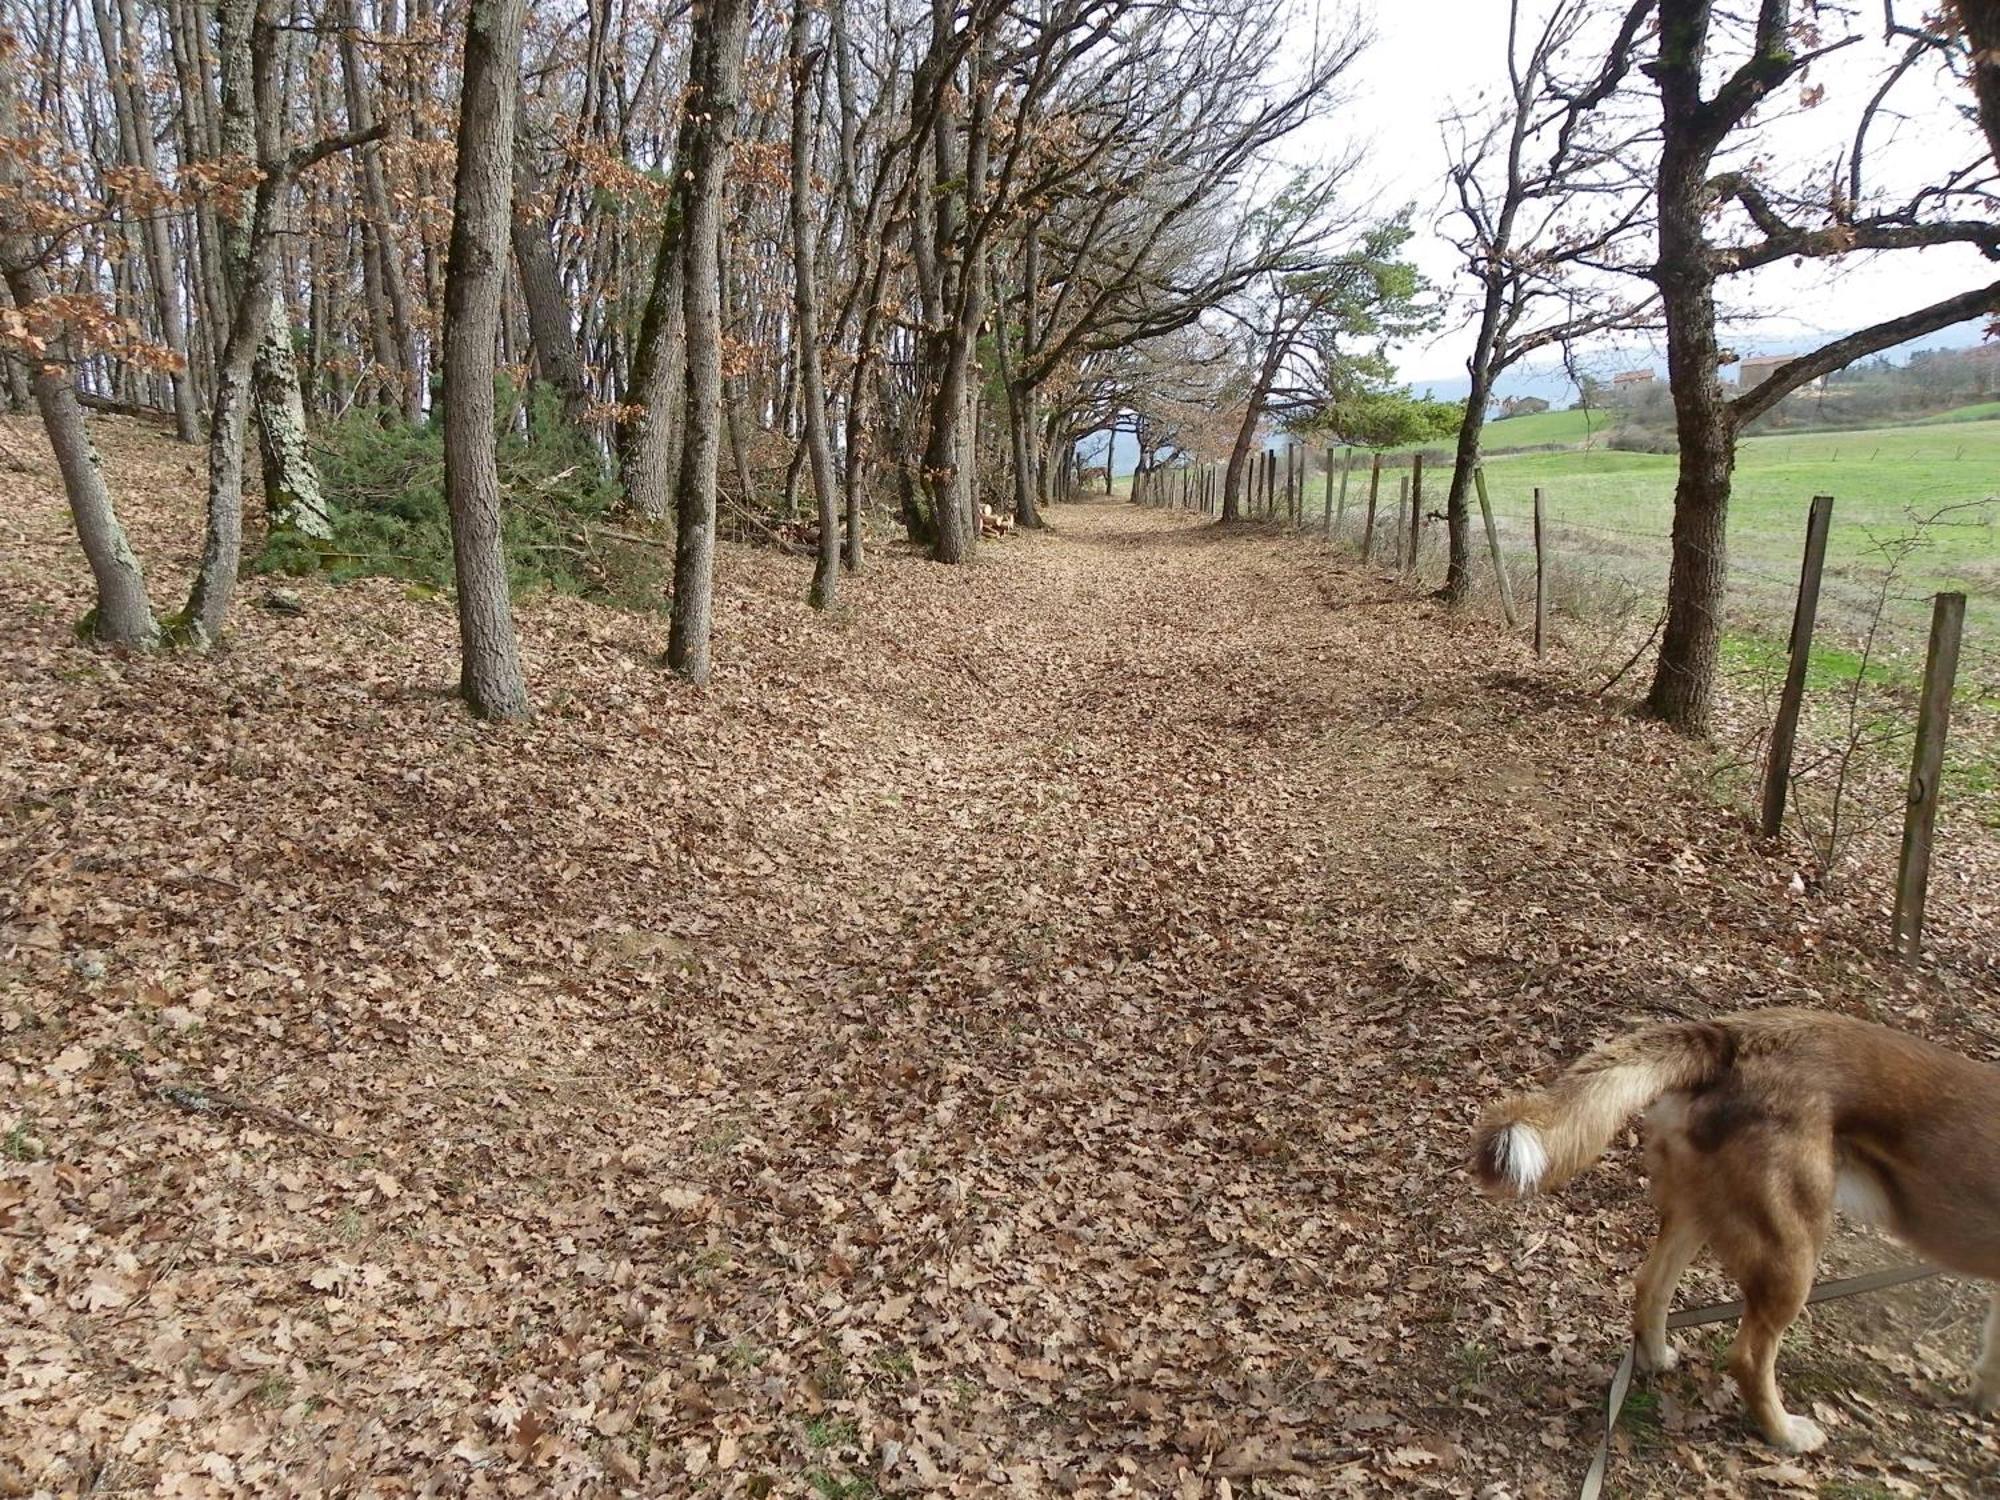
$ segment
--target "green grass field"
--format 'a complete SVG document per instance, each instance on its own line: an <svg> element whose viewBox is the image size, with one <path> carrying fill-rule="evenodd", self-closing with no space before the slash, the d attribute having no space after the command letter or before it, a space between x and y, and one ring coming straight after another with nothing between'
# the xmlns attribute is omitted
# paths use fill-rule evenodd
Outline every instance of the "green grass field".
<svg viewBox="0 0 2000 1500"><path fill-rule="evenodd" d="M2000 401L1987 401L1959 408L1918 419L1919 425L1949 424L2000 419Z"/></svg>
<svg viewBox="0 0 2000 1500"><path fill-rule="evenodd" d="M2000 420L1929 426L1749 438L1741 444L1731 506L1730 559L1737 606L1751 619L1782 624L1790 610L1810 497L1823 492L1836 497L1821 618L1832 635L1851 643L1865 629L1886 565L1885 547L1912 533L1916 520L1956 505L1970 507L1925 530L1923 544L1904 561L1893 586L1886 643L1899 654L1922 653L1930 593L1950 589L1968 594L1968 652L2000 660ZM1540 486L1559 552L1588 556L1644 585L1664 580L1677 460L1670 456L1594 451L1492 456L1486 465L1495 508L1509 540L1525 541L1530 534L1533 490Z"/></svg>
<svg viewBox="0 0 2000 1500"><path fill-rule="evenodd" d="M1488 452L1497 453L1506 449L1558 444L1581 446L1590 443L1601 445L1611 426L1611 415L1603 411L1551 411L1489 421L1484 430L1482 443Z"/></svg>
<svg viewBox="0 0 2000 1500"><path fill-rule="evenodd" d="M1919 670L1927 638L1931 594L1954 589L1969 596L1961 685L1981 697L2000 697L2000 419L1969 419L1866 430L1756 436L1740 444L1730 522L1731 626L1746 642L1782 635L1789 624L1810 498L1823 492L1836 498L1816 646L1829 667L1845 667L1864 638L1882 595L1889 550L1915 532L1917 519L1959 506L1947 519L1923 529L1921 544L1902 560L1890 584L1876 640L1875 667L1906 682ZM1532 550L1532 491L1543 489L1555 563L1577 588L1621 595L1650 619L1666 584L1676 458L1595 448L1508 454L1504 447L1584 438L1584 413L1552 411L1489 426L1487 474L1503 546L1518 555ZM1349 515L1357 525L1366 490L1365 454L1357 452ZM1427 472L1426 511L1441 509L1445 475ZM1306 488L1308 514L1317 516L1322 483L1316 475ZM1393 507L1395 480L1385 472L1385 507Z"/></svg>

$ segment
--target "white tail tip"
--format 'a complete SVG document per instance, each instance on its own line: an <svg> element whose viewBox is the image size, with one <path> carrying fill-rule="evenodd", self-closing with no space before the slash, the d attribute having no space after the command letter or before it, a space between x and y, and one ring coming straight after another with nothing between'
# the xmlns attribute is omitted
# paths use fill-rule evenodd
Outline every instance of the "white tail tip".
<svg viewBox="0 0 2000 1500"><path fill-rule="evenodd" d="M1497 1174L1516 1195L1526 1197L1536 1192L1548 1172L1549 1160L1541 1135L1535 1127L1520 1122L1507 1127L1495 1140L1493 1149Z"/></svg>

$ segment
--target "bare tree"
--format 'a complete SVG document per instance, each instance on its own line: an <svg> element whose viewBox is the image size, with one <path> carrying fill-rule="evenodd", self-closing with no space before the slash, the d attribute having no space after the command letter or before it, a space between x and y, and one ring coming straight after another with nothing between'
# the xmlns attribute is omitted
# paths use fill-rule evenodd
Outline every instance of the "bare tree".
<svg viewBox="0 0 2000 1500"><path fill-rule="evenodd" d="M32 391L61 474L74 524L97 586L97 602L83 626L85 634L109 643L144 648L156 643L159 633L146 590L141 564L129 545L106 486L73 383L71 337L59 323L24 354ZM38 248L18 216L21 210L21 163L13 151L0 151L0 269L14 306L31 329L38 324L37 309L51 292ZM0 138L18 136L17 39L0 31Z"/></svg>
<svg viewBox="0 0 2000 1500"><path fill-rule="evenodd" d="M500 517L502 501L495 457L494 352L509 236L514 129L525 0L475 0L468 11L451 241L447 270L444 327L445 470L454 552L461 645L461 691L475 714L485 719L525 717L530 707L512 618Z"/></svg>
<svg viewBox="0 0 2000 1500"><path fill-rule="evenodd" d="M1975 197L1992 164L1984 158L1954 168L1941 159L1932 181L1898 202L1872 198L1864 175L1869 111L1852 143L1846 192L1783 194L1755 162L1718 173L1714 164L1761 103L1828 53L1863 39L1856 33L1814 46L1802 44L1790 0L1761 0L1744 40L1744 59L1730 68L1720 58L1713 0L1657 0L1658 52L1647 70L1660 90L1663 139L1657 179L1658 253L1653 276L1662 296L1679 450L1667 619L1646 708L1685 732L1706 733L1712 711L1727 583L1726 524L1738 435L1745 424L1809 381L1878 351L2000 308L2000 281L1966 290L1836 339L1789 361L1749 391L1727 397L1718 377L1722 353L1716 330L1716 284L1727 277L1786 260L1967 242L2000 256L2000 223L1951 216L1952 207ZM1653 0L1635 0L1612 61L1618 67ZM1892 59L1891 79L1909 70Z"/></svg>
<svg viewBox="0 0 2000 1500"><path fill-rule="evenodd" d="M791 227L799 400L802 407L805 451L818 511L817 559L807 599L814 609L827 609L834 604L840 572L840 539L820 341L817 276L811 197L812 145L812 74L824 52L808 47L812 12L810 0L794 0L788 45L792 82L790 153Z"/></svg>
<svg viewBox="0 0 2000 1500"><path fill-rule="evenodd" d="M323 159L374 138L380 131L348 133L287 153L282 142L282 98L278 84L280 56L278 0L228 0L222 19L225 113L250 121L253 138L244 144L259 176L242 213L230 328L216 377L208 440L207 515L203 549L186 606L168 627L171 636L196 646L211 645L221 636L241 564L244 443L254 395L253 376L261 348L272 335L272 315L282 271L279 234L286 196L301 173Z"/></svg>
<svg viewBox="0 0 2000 1500"><path fill-rule="evenodd" d="M316 466L311 455L288 310L280 280L284 267L274 263L272 286L258 292L253 305L261 309L250 371L250 401L257 421L267 516L272 527L325 539L331 535L331 525ZM265 166L282 160L287 149L285 85L292 65L291 33L254 0L226 0L220 7L218 45L222 79L220 138L224 160ZM223 262L232 306L229 336L233 338L253 260L288 231L292 182L289 178L276 186L266 205L253 192L240 194L236 211L222 220ZM268 208L269 220L257 220L259 208Z"/></svg>
<svg viewBox="0 0 2000 1500"><path fill-rule="evenodd" d="M540 182L535 167L535 151L527 134L525 109L517 103L510 237L520 291L541 378L559 394L569 421L581 424L589 407L589 393L572 323L570 308L546 221L542 218Z"/></svg>
<svg viewBox="0 0 2000 1500"><path fill-rule="evenodd" d="M1536 30L1523 32L1522 0L1509 0L1505 95L1498 107L1480 116L1453 115L1444 122L1456 216L1464 226L1454 241L1478 287L1478 322L1466 363L1469 390L1447 497L1448 566L1442 597L1453 606L1464 602L1470 591L1472 557L1468 503L1488 409L1498 377L1525 357L1612 329L1638 326L1650 316L1655 297L1635 299L1594 273L1623 268L1630 245L1647 227L1645 181L1639 169L1651 131L1599 115L1623 82L1631 50L1629 36L1612 53L1618 65L1578 84L1564 82L1558 69L1593 20L1597 0L1557 0Z"/></svg>
<svg viewBox="0 0 2000 1500"><path fill-rule="evenodd" d="M686 355L685 400L675 503L675 566L667 664L691 682L706 682L710 671L717 473L722 437L722 305L720 251L724 187L737 135L750 0L711 0L693 19L689 91L675 154L676 178L673 217L677 222Z"/></svg>
<svg viewBox="0 0 2000 1500"><path fill-rule="evenodd" d="M139 25L134 0L119 0L115 16L107 0L93 0L92 11L99 38L123 162L143 173L150 191L160 180L156 130L146 86ZM187 331L182 310L179 279L164 213L143 213L138 226L161 336L176 361L169 379L177 434L182 442L196 442L200 428L195 376L188 359Z"/></svg>

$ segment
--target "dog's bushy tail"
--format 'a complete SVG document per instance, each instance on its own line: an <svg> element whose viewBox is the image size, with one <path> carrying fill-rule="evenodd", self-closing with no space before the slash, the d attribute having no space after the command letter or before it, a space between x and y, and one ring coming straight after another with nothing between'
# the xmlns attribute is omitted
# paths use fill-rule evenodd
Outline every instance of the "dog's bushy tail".
<svg viewBox="0 0 2000 1500"><path fill-rule="evenodd" d="M1734 1038L1724 1025L1688 1021L1652 1027L1602 1045L1578 1060L1547 1091L1514 1096L1489 1111L1478 1128L1472 1166L1482 1189L1497 1196L1526 1197L1555 1188L1594 1164L1623 1123L1667 1093L1698 1087L1729 1069L1735 1056Z"/></svg>

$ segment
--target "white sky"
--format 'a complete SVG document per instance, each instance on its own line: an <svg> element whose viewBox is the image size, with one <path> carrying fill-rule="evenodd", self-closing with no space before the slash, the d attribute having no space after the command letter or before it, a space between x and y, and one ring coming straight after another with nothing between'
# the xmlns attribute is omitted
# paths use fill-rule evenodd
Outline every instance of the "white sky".
<svg viewBox="0 0 2000 1500"><path fill-rule="evenodd" d="M1360 139L1371 147L1365 171L1385 215L1405 203L1415 204L1412 256L1432 279L1451 286L1456 255L1432 230L1443 207L1448 159L1436 122L1449 110L1474 105L1481 92L1505 83L1506 0L1319 0L1328 16L1359 9L1376 35L1350 82L1351 101L1322 140ZM1796 269L1787 265L1729 283L1733 300L1756 306L1764 321L1734 331L1730 341L1743 353L1755 353L1760 340L1778 343L1864 326L1994 277L1993 266L1968 247L1940 248ZM1775 161L1829 159L1852 131L1854 115L1872 87L1885 53L1873 38L1818 66L1812 78L1828 86L1828 101L1816 110L1770 109L1760 145ZM1891 99L1909 114L1890 142L1905 164L1935 161L1939 140L1950 141L1949 159L1957 165L1977 139L1951 113L1957 99L1912 76ZM1456 321L1431 340L1397 351L1402 377L1417 384L1463 376L1465 328ZM1664 374L1664 354L1636 346L1628 351L1602 351L1597 360L1617 368L1657 362ZM1528 12L1541 14L1540 0L1529 0Z"/></svg>

